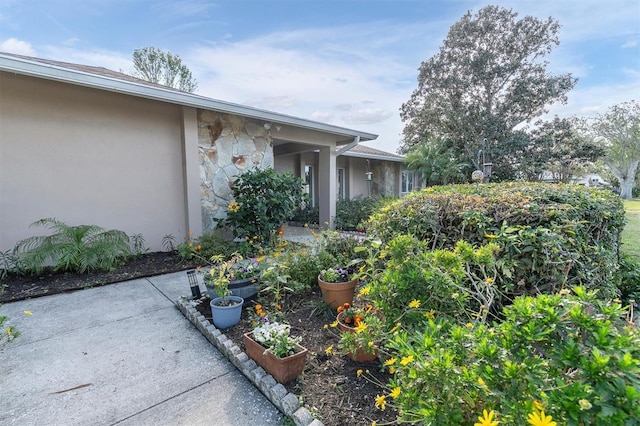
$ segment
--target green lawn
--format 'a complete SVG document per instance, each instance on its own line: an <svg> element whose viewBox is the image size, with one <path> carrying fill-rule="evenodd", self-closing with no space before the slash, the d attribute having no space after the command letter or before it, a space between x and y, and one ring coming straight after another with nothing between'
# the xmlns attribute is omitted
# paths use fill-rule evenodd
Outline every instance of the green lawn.
<svg viewBox="0 0 640 426"><path fill-rule="evenodd" d="M628 222L627 223L622 234L622 251L633 256L638 261L640 261L640 199L635 199L633 200L624 200L624 205Z"/></svg>

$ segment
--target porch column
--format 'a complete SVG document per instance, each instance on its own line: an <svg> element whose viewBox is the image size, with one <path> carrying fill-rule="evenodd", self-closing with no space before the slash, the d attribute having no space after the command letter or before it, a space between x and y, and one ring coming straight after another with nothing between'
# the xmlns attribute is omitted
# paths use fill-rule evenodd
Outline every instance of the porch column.
<svg viewBox="0 0 640 426"><path fill-rule="evenodd" d="M200 236L203 230L202 215L201 187L198 142L198 134L197 111L195 108L187 107L182 107L182 145L183 179L185 226L185 234L190 231L196 236Z"/></svg>
<svg viewBox="0 0 640 426"><path fill-rule="evenodd" d="M336 210L337 176L336 163L336 156L335 147L329 146L325 147L321 147L319 151L318 189L319 197L319 221L321 227L328 227L333 229Z"/></svg>

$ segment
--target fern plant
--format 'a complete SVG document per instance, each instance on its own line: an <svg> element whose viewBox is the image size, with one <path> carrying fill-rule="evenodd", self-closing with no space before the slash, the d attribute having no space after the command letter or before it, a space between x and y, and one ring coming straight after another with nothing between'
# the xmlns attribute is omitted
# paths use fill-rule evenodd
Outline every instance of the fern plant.
<svg viewBox="0 0 640 426"><path fill-rule="evenodd" d="M69 271L82 273L93 270L112 270L122 261L131 254L129 237L121 230L107 230L95 225L88 225L70 226L54 218L44 218L35 222L30 226L46 227L53 231L52 235L42 236L34 236L18 242L14 250L18 257L22 271L38 274L47 266L53 266L55 271Z"/></svg>

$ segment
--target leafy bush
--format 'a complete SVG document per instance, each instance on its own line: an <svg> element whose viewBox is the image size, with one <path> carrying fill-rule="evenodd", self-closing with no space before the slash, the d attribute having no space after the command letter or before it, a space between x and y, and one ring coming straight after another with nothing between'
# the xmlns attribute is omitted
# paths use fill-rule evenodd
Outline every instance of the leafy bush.
<svg viewBox="0 0 640 426"><path fill-rule="evenodd" d="M384 207L370 219L368 226L369 234L388 242L396 235L410 234L426 242L430 249L453 248L459 239L478 246L495 241L501 248L497 261L500 272L497 279L501 288L515 296L524 293L552 292L565 286L583 285L601 289L601 296L610 297L617 295L615 272L617 268L620 233L625 222L623 204L612 192L570 185L509 183L478 185L453 185L429 188L409 194L404 198Z"/></svg>
<svg viewBox="0 0 640 426"><path fill-rule="evenodd" d="M32 226L44 226L55 232L51 235L30 237L17 243L14 251L17 257L18 266L21 271L38 274L47 266L53 265L55 271L85 272L93 270L112 270L131 254L129 237L123 231L115 230L107 230L95 225L88 225L70 226L54 218L45 218L33 223Z"/></svg>
<svg viewBox="0 0 640 426"><path fill-rule="evenodd" d="M426 243L410 236L400 236L391 240L379 256L386 259L386 264L383 270L374 276L368 285L369 295L386 319L393 321L402 316L405 327L419 327L422 323L423 315L416 311L405 312L407 306L414 301L438 314L445 314L464 322L484 319L500 300L500 293L494 284L497 273L495 258L498 246L492 243L475 249L468 243L460 241L453 250L443 249L432 251L426 250Z"/></svg>
<svg viewBox="0 0 640 426"><path fill-rule="evenodd" d="M237 245L225 239L215 231L204 232L199 238L193 238L193 233L189 232L182 243L177 246L177 250L179 257L183 260L189 260L196 259L205 264L211 263L211 258L215 256L221 256L225 258L230 257L237 252Z"/></svg>
<svg viewBox="0 0 640 426"><path fill-rule="evenodd" d="M295 222L303 224L319 225L319 205L312 206L308 203L304 203L306 204L303 208L296 210L291 218L289 218L291 222Z"/></svg>
<svg viewBox="0 0 640 426"><path fill-rule="evenodd" d="M344 235L334 231L328 230L323 232L316 248L320 269L326 269L337 265L341 265L345 266L350 264L358 256L354 249L361 244L361 240L357 237L348 235Z"/></svg>
<svg viewBox="0 0 640 426"><path fill-rule="evenodd" d="M396 374L389 383L390 393L403 421L413 423L447 425L472 425L485 410L502 424L527 424L527 418L544 412L560 424L579 425L632 425L640 419L640 332L624 320L625 310L614 302L600 300L596 293L577 286L572 296L565 290L562 294L519 297L504 312L504 321L492 326L468 323L464 325L444 316L425 320L422 328L400 331L387 343L394 356L385 363Z"/></svg>
<svg viewBox="0 0 640 426"><path fill-rule="evenodd" d="M221 221L222 225L231 227L234 237L264 245L272 243L276 236L276 229L294 216L295 212L306 205L307 197L303 190L304 182L290 173L277 174L273 168L261 169L256 168L240 175L233 182L232 191L234 199L229 205L226 219Z"/></svg>
<svg viewBox="0 0 640 426"><path fill-rule="evenodd" d="M362 228L371 215L382 205L385 199L379 196L371 196L367 197L358 197L351 199L337 200L336 207L335 228L341 230L356 230Z"/></svg>
<svg viewBox="0 0 640 426"><path fill-rule="evenodd" d="M617 273L619 277L619 287L621 294L621 298L625 304L630 302L632 299L636 304L640 302L640 264L634 260L632 256L623 253L621 256L619 269Z"/></svg>

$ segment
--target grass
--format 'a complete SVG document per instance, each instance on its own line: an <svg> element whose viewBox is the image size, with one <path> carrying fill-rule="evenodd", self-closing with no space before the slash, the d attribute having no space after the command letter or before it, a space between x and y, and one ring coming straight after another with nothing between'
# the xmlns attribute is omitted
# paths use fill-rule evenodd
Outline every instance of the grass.
<svg viewBox="0 0 640 426"><path fill-rule="evenodd" d="M632 200L623 200L626 213L627 221L628 221L622 233L622 251L634 257L638 261L640 262L640 199L636 199Z"/></svg>

